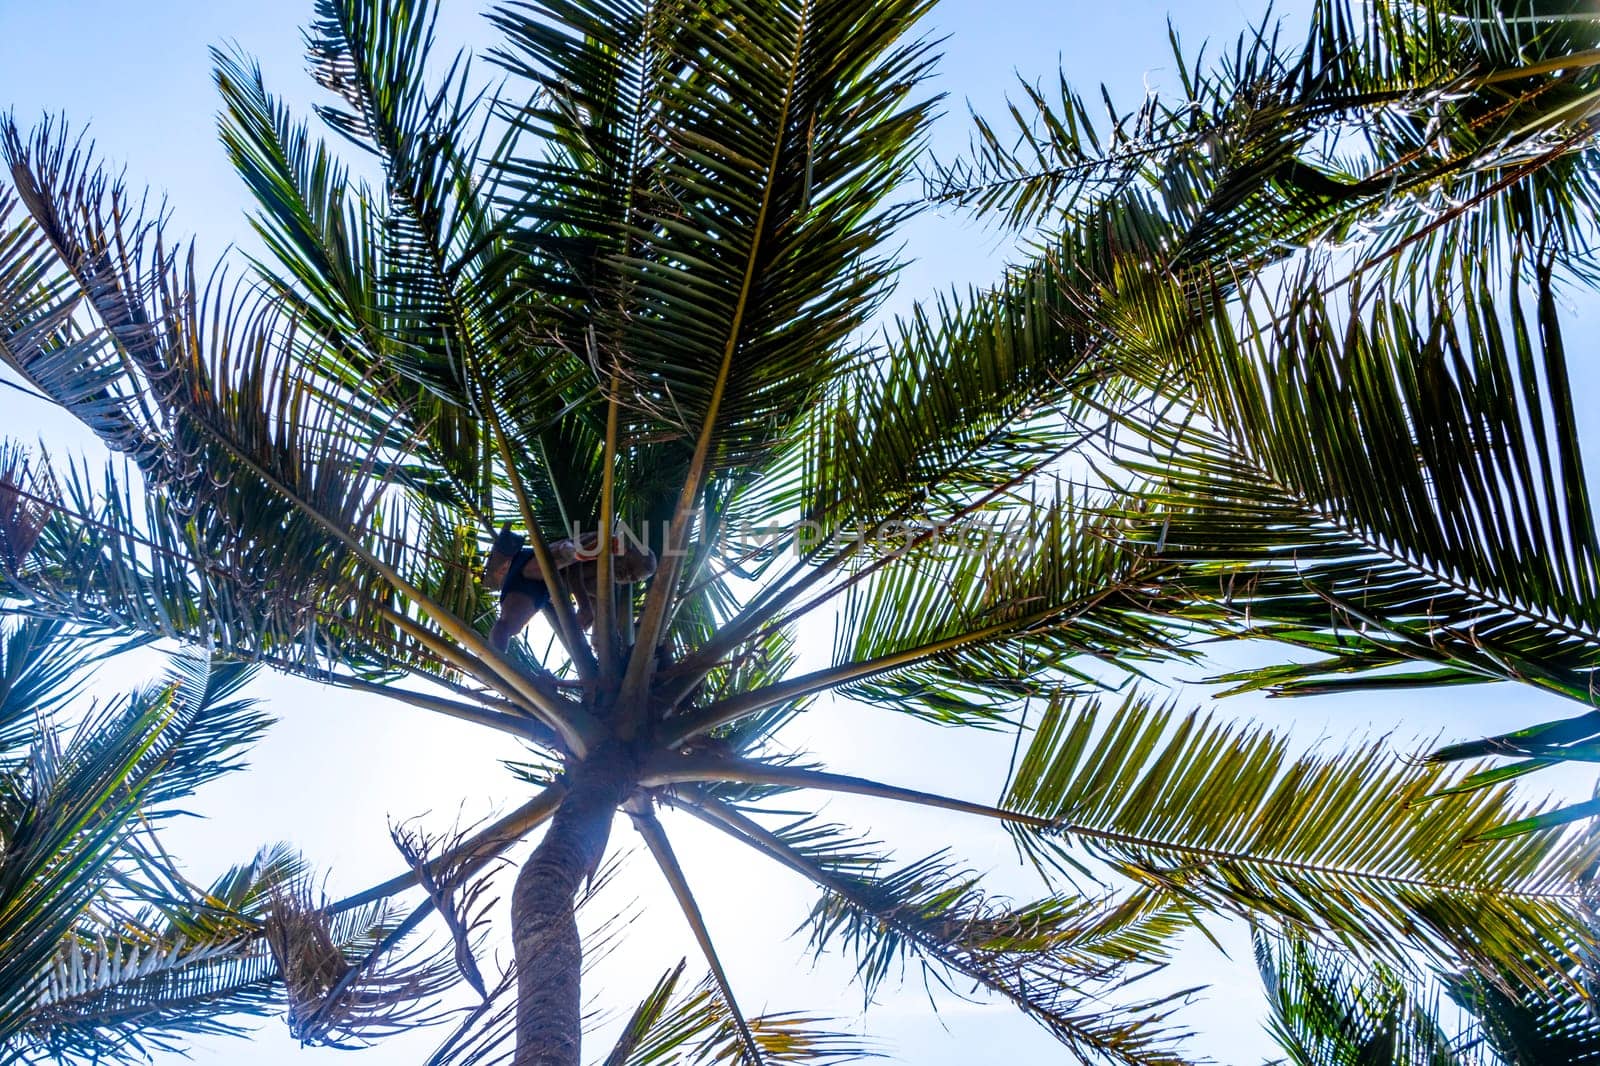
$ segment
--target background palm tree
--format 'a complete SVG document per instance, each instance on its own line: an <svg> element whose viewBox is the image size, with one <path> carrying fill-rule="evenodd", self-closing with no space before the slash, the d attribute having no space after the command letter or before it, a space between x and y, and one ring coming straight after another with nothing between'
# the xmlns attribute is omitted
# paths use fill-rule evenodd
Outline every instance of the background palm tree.
<svg viewBox="0 0 1600 1066"><path fill-rule="evenodd" d="M166 681L117 699L91 703L84 695L88 669L115 649L105 641L91 641L53 621L23 618L0 629L0 1042L7 1062L55 1062L163 1050L180 1036L232 1030L217 1015L265 1010L270 969L236 960L237 946L256 928L274 886L295 874L295 859L283 849L267 852L203 890L184 880L154 834L204 782L242 766L242 752L270 723L265 711L236 695L253 671L236 663L214 667L192 655L175 658ZM225 1001L177 995L181 986L204 992L225 971L238 992Z"/></svg>
<svg viewBox="0 0 1600 1066"><path fill-rule="evenodd" d="M1592 975L1580 974L1568 994L1548 999L1518 999L1478 973L1449 974L1427 981L1379 965L1363 967L1338 953L1322 950L1298 938L1256 937L1256 954L1271 1009L1270 1027L1288 1057L1280 1062L1301 1066L1336 1064L1398 1066L1530 1066L1560 1062L1579 1066L1600 1061L1600 1024L1589 1004L1585 984Z"/></svg>
<svg viewBox="0 0 1600 1066"><path fill-rule="evenodd" d="M745 1019L657 811L683 809L818 885L813 942L851 948L869 989L907 957L1010 999L1081 1055L1127 1062L1182 1062L1161 996L1108 1012L1099 1000L1209 913L1243 914L1376 953L1562 986L1593 843L1545 834L1456 846L1497 826L1543 815L1498 790L1462 792L1463 775L1389 761L1376 749L1294 759L1270 736L1178 714L1136 694L1095 714L1091 695L1238 623L1227 602L1196 594L1214 559L1181 522L1237 492L1176 501L1192 433L1256 433L1261 407L1224 407L1207 356L1259 288L1285 276L1309 292L1320 248L1342 240L1454 310L1462 276L1493 281L1453 246L1580 261L1587 195L1589 62L1567 23L1496 52L1497 23L1393 5L1321 5L1305 43L1251 34L1214 70L1184 59L1185 95L1096 122L1074 97L1040 111L1022 157L984 125L976 159L941 172L939 192L1046 228L1045 253L988 292L932 305L877 343L864 332L895 271L884 245L913 206L897 199L934 106L920 95L931 52L912 35L923 3L552 3L498 7L500 88L483 95L466 59L433 64L429 5L323 0L308 38L326 126L373 157L381 174L364 183L270 93L248 58L218 55L224 143L254 195L268 256L241 286L198 271L62 124L3 131L14 187L0 207L0 356L127 459L106 473L14 467L0 498L9 589L33 611L177 638L509 732L539 750L529 802L484 830L451 841L404 840L409 873L337 904L283 891L260 928L302 1039L336 1041L382 1030L437 985L386 960L408 931L437 911L460 976L485 1000L436 1058L577 1063L581 953L573 909L622 811L641 834L704 951L712 984L674 1009L675 976L650 991L611 1061L645 1061L688 1039L757 1062L845 1055L856 1049ZM829 773L772 746L775 731L827 692L949 724L999 728L1038 712L1002 807ZM1004 822L1047 878L1042 899L1002 901L946 855L898 864L847 829L775 819L774 795L795 789L852 792ZM484 549L504 522L524 532L553 598L549 648L489 643L494 593L478 577ZM617 583L601 551L592 631L580 625L557 553L562 536L618 530L641 537L660 562L648 584ZM490 857L544 826L511 894L517 965L503 980L482 974L472 943ZM338 943L336 916L415 884L427 898L357 958ZM818 611L837 618L832 662L803 673L794 664L797 627ZM1470 366L1518 366L1495 329L1465 331ZM1517 206L1533 187L1541 241L1524 248ZM1547 448L1524 465L1553 481L1567 470ZM1134 881L1098 888L1081 873L1106 864ZM1118 464L1092 488L1071 483L1108 458Z"/></svg>

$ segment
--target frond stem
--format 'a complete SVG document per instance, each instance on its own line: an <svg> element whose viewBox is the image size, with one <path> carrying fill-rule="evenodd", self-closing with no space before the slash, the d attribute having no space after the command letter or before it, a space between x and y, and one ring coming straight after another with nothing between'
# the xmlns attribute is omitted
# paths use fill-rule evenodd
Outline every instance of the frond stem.
<svg viewBox="0 0 1600 1066"><path fill-rule="evenodd" d="M1056 823L1050 819L937 794L893 786L862 778L795 767L777 766L740 758L708 756L674 756L659 758L645 767L641 774L640 784L651 787L696 782L732 782L818 790L859 795L966 813L1041 829L1052 829Z"/></svg>
<svg viewBox="0 0 1600 1066"><path fill-rule="evenodd" d="M630 805L629 812L637 829L667 881L702 951L737 1031L751 1066L764 1066L764 1058L746 1019L736 1000L729 979L711 938L702 913L667 837L658 819L647 805Z"/></svg>
<svg viewBox="0 0 1600 1066"><path fill-rule="evenodd" d="M602 478L598 535L600 550L596 562L596 584L593 635L599 675L607 685L614 675L617 652L614 613L616 594L612 579L613 559L610 543L615 523L615 466L618 447L618 439L620 372L614 368L607 403L607 415L602 464Z"/></svg>
<svg viewBox="0 0 1600 1066"><path fill-rule="evenodd" d="M559 738L542 722L535 718L504 713L441 697L403 689L393 685L382 685L356 678L334 675L329 682L335 686L372 694L529 739L547 745L558 742Z"/></svg>

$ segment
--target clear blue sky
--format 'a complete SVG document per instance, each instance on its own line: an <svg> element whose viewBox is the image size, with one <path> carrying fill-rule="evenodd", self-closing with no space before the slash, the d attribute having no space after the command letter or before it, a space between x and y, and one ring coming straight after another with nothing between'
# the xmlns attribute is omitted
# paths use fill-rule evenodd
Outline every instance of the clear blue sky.
<svg viewBox="0 0 1600 1066"><path fill-rule="evenodd" d="M216 142L207 46L235 40L260 58L271 84L297 103L312 95L300 65L300 29L311 4L255 0L0 0L0 102L27 120L49 111L90 125L103 156L126 163L130 185L146 185L171 199L174 232L199 234L203 259L252 240L244 220L246 197ZM256 687L282 718L247 772L213 786L198 805L210 818L179 826L171 842L200 876L209 876L270 840L292 840L329 874L329 891L357 888L397 871L387 821L426 815L433 826L503 808L518 799L516 784L498 765L519 752L497 735L295 681L267 680ZM812 899L787 873L727 853L693 826L673 823L691 880L711 915L746 1008L827 1011L881 1039L893 1060L926 1066L1067 1061L1051 1040L1007 1008L942 998L936 1018L916 974L864 1016L837 960L810 964L792 931ZM1018 73L1053 80L1059 63L1081 87L1104 81L1130 101L1148 84L1170 84L1165 21L1170 14L1187 41L1231 37L1265 6L1240 0L1066 0L941 0L928 31L948 38L939 86L952 97L939 144L953 150L966 141L965 100L993 114ZM896 782L991 798L1001 785L1008 746L1002 737L976 741L859 709L820 708L799 731L837 770L863 769ZM1496 688L1402 701L1359 698L1288 704L1229 703L1224 706L1292 726L1307 741L1374 729L1404 738L1476 734L1526 723L1542 711L1527 692ZM1167 983L1214 985L1184 1020L1202 1033L1195 1046L1223 1063L1260 1063L1272 1048L1259 1029L1260 1001L1245 942L1234 934L1231 961L1198 941ZM646 905L628 950L606 965L589 986L602 1006L628 1005L679 955L694 955L677 911L643 872L621 886L620 897L638 894ZM907 857L951 845L978 869L1010 870L1015 864L1005 836L984 825L839 800L827 812L897 845ZM953 216L920 219L908 234L909 268L896 304L953 284L981 283L994 275L1001 258L996 239ZM338 1052L296 1050L280 1024L268 1022L250 1041L208 1041L194 1051L197 1064L331 1062ZM86 439L48 408L0 393L0 433L77 449ZM477 0L445 0L442 41L478 47L490 40ZM429 1032L359 1054L371 1066L416 1063L434 1041Z"/></svg>

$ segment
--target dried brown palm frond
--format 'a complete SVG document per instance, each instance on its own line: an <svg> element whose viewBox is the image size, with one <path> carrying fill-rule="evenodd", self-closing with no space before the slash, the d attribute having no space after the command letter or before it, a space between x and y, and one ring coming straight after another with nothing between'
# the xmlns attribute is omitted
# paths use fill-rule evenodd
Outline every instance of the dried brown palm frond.
<svg viewBox="0 0 1600 1066"><path fill-rule="evenodd" d="M58 498L58 488L47 467L33 467L25 451L7 442L0 442L0 566L10 575L19 575L55 508L52 501Z"/></svg>
<svg viewBox="0 0 1600 1066"><path fill-rule="evenodd" d="M275 894L271 914L265 928L266 937L284 981L288 1003L288 1023L293 1034L304 1042L316 1035L308 1031L306 1023L317 1015L330 993L338 986L352 966L333 939L330 919L322 910L312 905L307 893L284 890Z"/></svg>
<svg viewBox="0 0 1600 1066"><path fill-rule="evenodd" d="M489 896L494 874L502 863L492 855L471 852L465 845L484 827L481 823L456 828L445 835L431 835L402 825L391 827L391 838L447 928L452 939L455 964L461 976L484 1001L490 995L475 957L475 941L482 940L481 931L489 922L488 913L498 901L498 896Z"/></svg>
<svg viewBox="0 0 1600 1066"><path fill-rule="evenodd" d="M284 981L289 1030L301 1043L348 1047L439 1020L434 999L454 983L455 976L449 962L436 953L411 951L390 958L389 951L413 923L393 924L386 907L349 911L334 916L312 901L310 889L302 886L276 889L264 933Z"/></svg>

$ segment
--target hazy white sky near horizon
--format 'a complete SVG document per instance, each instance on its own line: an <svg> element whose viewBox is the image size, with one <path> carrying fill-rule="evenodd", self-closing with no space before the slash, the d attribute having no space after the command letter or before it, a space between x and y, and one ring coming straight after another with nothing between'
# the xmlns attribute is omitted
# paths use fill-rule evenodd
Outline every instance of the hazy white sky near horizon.
<svg viewBox="0 0 1600 1066"><path fill-rule="evenodd" d="M103 157L126 164L129 182L170 198L173 234L199 234L202 264L231 244L253 245L245 219L248 198L216 142L207 46L234 40L260 59L271 85L298 105L313 97L301 67L300 30L311 4L229 0L57 0L0 0L0 102L27 122L48 111L89 126ZM252 769L211 786L196 805L208 818L176 825L168 840L200 878L211 876L270 840L291 840L328 874L329 892L352 890L393 874L400 864L388 839L387 822L426 815L431 827L505 808L519 800L517 784L498 764L520 752L498 735L303 682L268 678L254 686L281 720L255 753ZM792 931L804 917L812 896L787 873L729 850L681 817L668 822L748 1010L799 1009L833 1014L878 1039L893 1060L925 1066L1070 1061L1050 1039L1008 1007L940 998L936 1017L915 973L865 1014L837 956L812 965ZM993 115L1018 73L1052 82L1060 64L1080 88L1105 80L1120 99L1133 101L1146 84L1172 84L1165 28L1169 14L1191 48L1204 36L1224 43L1265 9L1253 0L1127 0L1114 4L1033 0L940 0L927 31L947 39L937 87L951 95L936 141L948 153L966 142L965 100ZM896 720L881 711L823 705L787 739L818 751L833 768L989 800L1002 784L1009 738L967 736ZM1401 698L1351 697L1294 703L1226 702L1223 710L1290 727L1306 742L1373 731L1411 738L1477 735L1525 723L1543 711L1528 692L1494 687ZM1200 1032L1194 1046L1222 1063L1259 1063L1273 1048L1260 1029L1261 1001L1244 939L1234 931L1231 961L1197 939L1163 986L1212 985L1181 1019ZM646 861L636 863L616 894L641 896L646 905L627 950L611 959L589 982L600 1006L629 1007L681 955L699 965L678 913ZM840 799L828 803L828 816L871 832L911 858L948 845L968 862L1027 893L1005 835L984 824ZM894 307L946 287L985 283L996 275L1004 252L995 237L954 216L930 214L907 228L907 268ZM196 1063L319 1063L350 1053L296 1049L279 1022L268 1021L248 1041L206 1040L193 1051ZM5 391L0 397L0 433L29 440L41 436L58 451L84 448L84 436L53 410ZM476 0L445 0L440 43L478 48L493 40ZM422 1059L439 1033L426 1031L359 1053L356 1062L397 1065ZM1581 397L1595 378L1586 365L1576 375ZM619 823L613 841L631 845L631 831ZM1304 4L1279 4L1289 17Z"/></svg>

